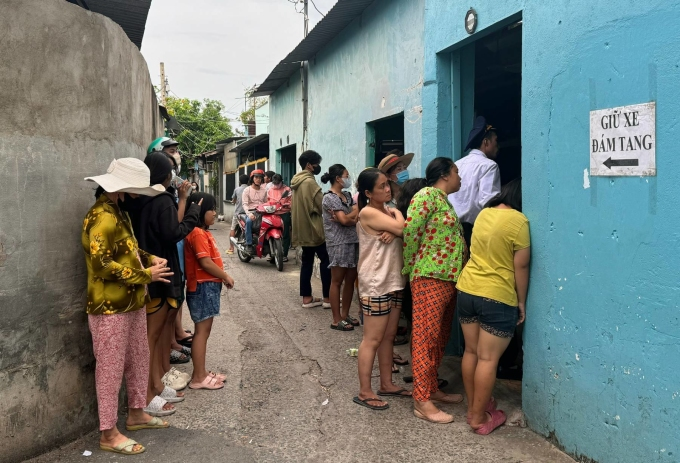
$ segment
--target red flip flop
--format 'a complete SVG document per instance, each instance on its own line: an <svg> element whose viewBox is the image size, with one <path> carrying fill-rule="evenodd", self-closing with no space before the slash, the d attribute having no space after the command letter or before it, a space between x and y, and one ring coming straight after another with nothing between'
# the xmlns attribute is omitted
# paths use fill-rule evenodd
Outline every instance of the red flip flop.
<svg viewBox="0 0 680 463"><path fill-rule="evenodd" d="M504 412L500 410L494 410L486 413L489 413L491 417L491 420L480 427L474 430L475 433L486 436L506 422L506 416Z"/></svg>

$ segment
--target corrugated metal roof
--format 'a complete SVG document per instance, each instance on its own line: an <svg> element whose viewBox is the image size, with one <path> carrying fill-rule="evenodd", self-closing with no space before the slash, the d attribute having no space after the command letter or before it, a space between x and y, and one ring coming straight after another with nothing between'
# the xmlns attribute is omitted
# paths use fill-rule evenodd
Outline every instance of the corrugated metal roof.
<svg viewBox="0 0 680 463"><path fill-rule="evenodd" d="M250 147L257 145L261 143L268 142L269 138L269 134L261 134L242 143L229 151L234 152L239 152Z"/></svg>
<svg viewBox="0 0 680 463"><path fill-rule="evenodd" d="M140 49L145 29L145 25L152 0L67 0L92 11L108 17L121 26L131 41Z"/></svg>
<svg viewBox="0 0 680 463"><path fill-rule="evenodd" d="M277 65L263 83L259 85L252 96L263 96L270 95L287 82L290 77L301 68L301 62L310 60L339 34L355 19L361 15L366 8L376 0L339 0L320 22L309 33L307 37L283 60Z"/></svg>

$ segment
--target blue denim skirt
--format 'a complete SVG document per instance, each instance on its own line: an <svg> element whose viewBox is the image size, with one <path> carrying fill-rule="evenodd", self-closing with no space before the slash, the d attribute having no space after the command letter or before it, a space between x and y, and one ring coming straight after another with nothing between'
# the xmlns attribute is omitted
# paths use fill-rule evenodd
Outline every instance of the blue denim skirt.
<svg viewBox="0 0 680 463"><path fill-rule="evenodd" d="M186 296L186 300L192 320L195 324L205 320L219 315L220 309L220 301L222 286L222 282L205 282L197 284L196 292L187 291Z"/></svg>

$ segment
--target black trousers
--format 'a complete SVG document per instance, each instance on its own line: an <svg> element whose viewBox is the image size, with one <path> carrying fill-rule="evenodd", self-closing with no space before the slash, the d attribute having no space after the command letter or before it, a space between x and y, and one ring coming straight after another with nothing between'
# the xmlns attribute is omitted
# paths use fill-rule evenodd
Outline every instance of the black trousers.
<svg viewBox="0 0 680 463"><path fill-rule="evenodd" d="M328 298L330 293L331 275L329 258L325 243L315 247L302 247L301 267L300 276L300 296L304 297L308 297L312 296L312 291L311 280L313 273L314 259L315 255L320 259L320 273L322 284L323 297Z"/></svg>

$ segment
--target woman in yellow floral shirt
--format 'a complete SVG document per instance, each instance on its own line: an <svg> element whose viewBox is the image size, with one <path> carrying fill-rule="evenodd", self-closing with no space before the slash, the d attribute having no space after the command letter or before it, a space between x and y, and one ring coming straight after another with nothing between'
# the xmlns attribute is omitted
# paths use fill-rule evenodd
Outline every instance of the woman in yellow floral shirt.
<svg viewBox="0 0 680 463"><path fill-rule="evenodd" d="M118 396L122 377L125 376L128 396L129 415L126 421L127 430L168 427L168 423L144 413L149 365L145 310L141 310L145 305L146 296L145 285L154 281L165 281L172 274L167 267L167 262L138 249L128 215L120 210L118 202L124 200L124 193L154 196L166 190L160 185L149 186L149 169L139 159L123 158L112 162L106 174L85 179L98 183L97 200L84 219L81 239L88 272L87 312L96 363L95 376L101 435L100 446L102 450L126 454L136 454L145 451L143 446L121 434L116 427L118 415Z"/></svg>

